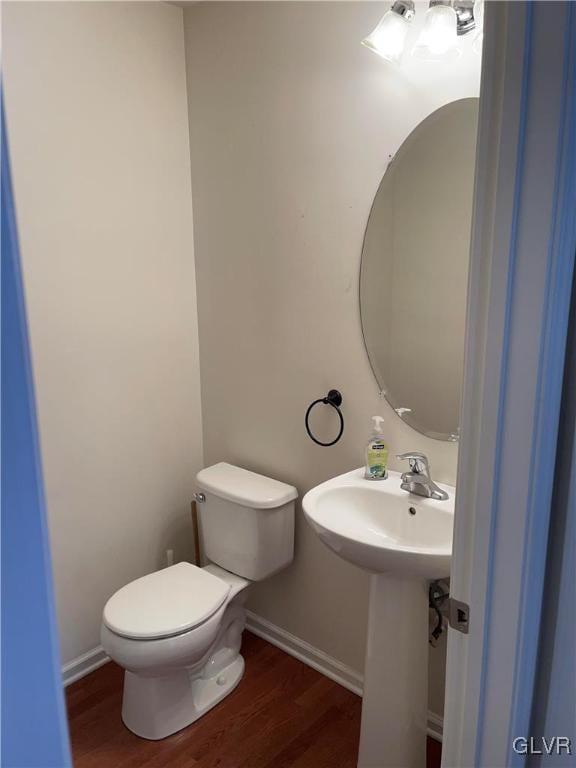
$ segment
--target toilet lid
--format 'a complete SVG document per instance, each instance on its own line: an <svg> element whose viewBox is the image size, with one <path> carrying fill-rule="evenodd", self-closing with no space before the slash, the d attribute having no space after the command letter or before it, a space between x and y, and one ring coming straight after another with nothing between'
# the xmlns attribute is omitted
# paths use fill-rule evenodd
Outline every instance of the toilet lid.
<svg viewBox="0 0 576 768"><path fill-rule="evenodd" d="M103 620L106 626L116 634L136 639L149 639L166 637L183 633L202 623L216 612L226 600L230 587L227 583L205 570L188 563L182 562L140 578L123 587L108 600L104 609Z"/></svg>

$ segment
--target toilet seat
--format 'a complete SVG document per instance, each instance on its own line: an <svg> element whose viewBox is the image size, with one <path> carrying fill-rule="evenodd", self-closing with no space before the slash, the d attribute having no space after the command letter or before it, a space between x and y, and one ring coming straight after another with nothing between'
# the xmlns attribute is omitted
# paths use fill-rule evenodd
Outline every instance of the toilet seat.
<svg viewBox="0 0 576 768"><path fill-rule="evenodd" d="M207 571L188 563L183 562L137 579L119 590L107 601L103 615L103 622L110 631L118 635L132 639L147 640L166 638L188 632L208 620L228 599L231 586L220 578Z"/></svg>

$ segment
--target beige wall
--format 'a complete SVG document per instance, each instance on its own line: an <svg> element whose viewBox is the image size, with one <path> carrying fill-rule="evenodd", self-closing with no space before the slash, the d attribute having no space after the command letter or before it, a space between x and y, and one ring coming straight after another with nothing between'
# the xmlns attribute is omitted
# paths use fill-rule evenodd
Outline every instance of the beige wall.
<svg viewBox="0 0 576 768"><path fill-rule="evenodd" d="M102 605L110 593L138 575L162 566L166 548L175 548L177 558L190 555L188 503L202 455L191 204L181 10L164 3L3 3L4 78L33 355L64 662L96 646ZM241 3L198 3L185 11L199 309L206 464L225 459L296 484L301 491L361 463L372 414L383 413L392 453L415 447L427 452L438 480L455 481L456 446L424 438L401 423L379 396L362 344L357 299L360 251L369 208L388 160L419 121L443 103L478 92L478 61L468 56L446 69L425 67L410 59L396 72L358 44L382 13L378 3ZM321 546L299 514L296 561L288 571L252 589L251 609L358 670L363 664L368 578ZM347 430L339 446L323 450L309 441L302 426L305 406L332 386L342 390ZM431 709L441 710L443 661L432 653ZM317 416L318 429L335 427L327 410Z"/></svg>
<svg viewBox="0 0 576 768"><path fill-rule="evenodd" d="M165 549L174 547L177 558L190 554L189 504L195 473L202 462L196 307L182 10L163 3L41 3L3 3L4 72L9 133L39 414L43 463L64 663L98 645L101 610L109 595L132 579L165 564Z"/></svg>
<svg viewBox="0 0 576 768"><path fill-rule="evenodd" d="M379 397L361 338L358 303L359 264L363 235L371 204L389 158L423 117L450 100L478 94L479 61L467 54L456 65L429 67L409 58L399 71L391 68L358 43L376 24L383 7L378 3L234 3L198 3L185 10L197 277L198 281L205 459L207 464L224 459L295 484L302 494L314 484L361 464L372 415L382 412L392 453L418 448L429 454L436 479L454 482L457 446L425 438L404 425ZM367 604L368 576L324 549L299 513L297 523L296 558L292 568L253 588L249 608L356 669L363 666ZM346 434L338 445L328 449L315 446L305 435L303 419L306 406L333 386L343 393ZM336 425L327 410L316 420L327 436ZM442 685L433 683L432 709L441 710ZM433 653L433 674L441 676L441 666Z"/></svg>

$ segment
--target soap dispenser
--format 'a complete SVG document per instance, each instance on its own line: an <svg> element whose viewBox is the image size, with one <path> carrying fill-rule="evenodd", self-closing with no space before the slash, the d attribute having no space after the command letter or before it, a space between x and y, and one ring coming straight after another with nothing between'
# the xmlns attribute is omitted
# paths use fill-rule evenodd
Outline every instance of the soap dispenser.
<svg viewBox="0 0 576 768"><path fill-rule="evenodd" d="M388 448L384 441L383 437L381 424L384 420L380 415L372 417L374 424L370 439L366 448L365 465L366 469L365 474L365 478L371 480L379 480L386 479L388 475L387 465L388 461Z"/></svg>

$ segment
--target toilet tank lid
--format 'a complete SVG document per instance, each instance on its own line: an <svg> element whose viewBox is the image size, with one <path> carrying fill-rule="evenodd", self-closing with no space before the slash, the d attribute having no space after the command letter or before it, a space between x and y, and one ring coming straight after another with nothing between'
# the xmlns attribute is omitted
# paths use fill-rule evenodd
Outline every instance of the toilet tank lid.
<svg viewBox="0 0 576 768"><path fill-rule="evenodd" d="M263 509L279 507L297 498L298 493L295 487L259 474L224 462L203 469L199 472L196 478L201 489L214 494L223 499L248 507Z"/></svg>

